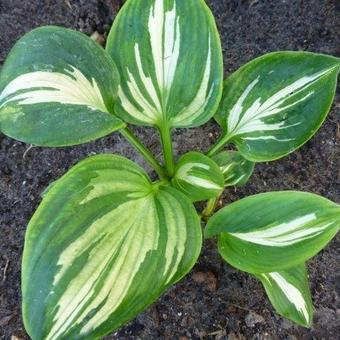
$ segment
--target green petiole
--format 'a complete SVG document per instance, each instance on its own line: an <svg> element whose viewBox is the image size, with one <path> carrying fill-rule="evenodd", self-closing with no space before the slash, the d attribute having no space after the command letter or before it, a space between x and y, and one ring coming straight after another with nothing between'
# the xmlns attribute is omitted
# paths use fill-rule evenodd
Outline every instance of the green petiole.
<svg viewBox="0 0 340 340"><path fill-rule="evenodd" d="M156 172L161 179L165 178L167 177L163 167L162 167L158 161L154 156L128 128L126 126L126 128L119 130L122 135L135 149L139 151L149 164Z"/></svg>
<svg viewBox="0 0 340 340"><path fill-rule="evenodd" d="M173 149L171 137L171 130L168 126L164 126L158 129L160 134L163 151L165 165L168 177L172 177L174 174L175 169L175 165L173 153Z"/></svg>

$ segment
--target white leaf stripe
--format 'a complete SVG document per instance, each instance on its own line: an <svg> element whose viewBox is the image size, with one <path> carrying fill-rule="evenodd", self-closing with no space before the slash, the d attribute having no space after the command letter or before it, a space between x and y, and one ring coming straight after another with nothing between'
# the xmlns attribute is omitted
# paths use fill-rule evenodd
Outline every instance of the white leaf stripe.
<svg viewBox="0 0 340 340"><path fill-rule="evenodd" d="M140 216L140 220L134 219L132 228L129 231L121 247L119 247L119 255L110 270L111 280L105 280L100 292L82 314L83 318L87 317L94 308L101 306L97 312L86 325L82 330L81 333L85 334L89 332L99 324L104 322L108 319L110 315L118 306L122 301L126 293L133 282L134 277L137 273L147 254L151 251L157 249L159 235L159 231L153 228L155 221L157 225L157 217L155 214L154 203L152 199L145 200L141 205ZM119 276L119 280L115 279Z"/></svg>
<svg viewBox="0 0 340 340"><path fill-rule="evenodd" d="M209 36L207 61L202 81L197 93L195 97L188 107L182 110L183 111L174 117L173 122L175 126L180 126L187 121L191 124L198 117L203 113L206 108L213 93L214 89L214 84L211 87L209 91L209 83L211 68L211 40Z"/></svg>
<svg viewBox="0 0 340 340"><path fill-rule="evenodd" d="M255 137L243 137L244 140L256 141L259 140L272 140L280 142L287 142L292 141L292 138L278 138L274 136L259 136ZM286 127L291 127L296 126L301 124L295 124L297 125L292 125Z"/></svg>
<svg viewBox="0 0 340 340"><path fill-rule="evenodd" d="M225 182L227 182L229 186L232 186L237 184L242 181L242 179L246 177L248 175L246 174L239 175L233 174L227 177L225 177Z"/></svg>
<svg viewBox="0 0 340 340"><path fill-rule="evenodd" d="M277 272L271 272L273 273L261 274L261 275L267 282L272 287L272 280L275 282L290 303L295 306L296 310L302 315L308 325L310 321L310 316L308 310L307 303L303 295L298 288L291 283L283 276Z"/></svg>
<svg viewBox="0 0 340 340"><path fill-rule="evenodd" d="M115 330L152 302L171 284L183 276L193 264L198 255L201 238L199 220L192 205L176 188L153 186L143 171L137 172L139 168L121 157L103 156L96 156L91 159L80 163L53 186L44 197L43 206L39 208L30 223L29 232L35 227L34 232L26 243L24 256L23 287L26 322L28 316L33 325L29 332L32 338L42 337L50 340L64 338L90 337L103 327L105 336L108 326ZM46 275L47 288L39 281L46 266L50 269ZM122 183L127 182L125 176L130 176L136 191L131 191L132 185L127 185L125 191ZM120 176L116 176L118 169L123 171ZM106 180L108 189L102 188ZM98 205L102 205L102 210L98 211ZM62 214L52 213L55 209ZM48 210L48 205L53 206L52 210ZM41 228L39 232L35 228ZM59 231L57 236L55 230Z"/></svg>
<svg viewBox="0 0 340 340"><path fill-rule="evenodd" d="M18 41L12 49L1 71L0 84L0 109L1 131L10 137L36 146L61 147L81 144L95 140L120 129L127 125L120 119L111 113L117 96L119 80L119 73L112 59L97 43L82 33L56 26L47 26L32 30Z"/></svg>
<svg viewBox="0 0 340 340"><path fill-rule="evenodd" d="M194 171L195 168L200 169L209 170L210 168L210 166L206 164L202 163L196 163L190 162L181 166L178 170L176 174L177 176L178 177L183 179L187 177L190 172Z"/></svg>
<svg viewBox="0 0 340 340"><path fill-rule="evenodd" d="M151 77L146 76L143 68L140 51L140 47L137 42L134 47L135 61L137 66L139 79L142 81L140 86L132 73L127 67L128 79L127 83L130 92L139 106L140 110L130 101L124 91L121 85L119 89L119 96L125 110L130 113L133 109L133 114L140 119L150 124L152 124L162 118L162 113L166 104L171 87L178 61L180 41L180 34L179 19L176 14L176 2L174 2L172 11L165 11L163 0L155 0L154 4L150 9L149 13L148 26L150 37L150 43L157 82L154 83ZM158 96L157 89L161 95L161 100Z"/></svg>
<svg viewBox="0 0 340 340"><path fill-rule="evenodd" d="M208 189L216 190L221 189L221 186L215 182L211 180L200 177L202 176L195 175L195 169L201 169L206 170L208 174L209 173L210 167L209 165L201 163L187 163L179 167L179 168L176 173L176 178L184 181L191 184L204 188L210 190Z"/></svg>
<svg viewBox="0 0 340 340"><path fill-rule="evenodd" d="M220 167L221 170L224 176L224 179L225 183L227 182L229 186L235 185L244 179L247 175L248 174L236 172L238 167L242 167L247 162L244 160L242 161L237 161L239 162L234 161L227 165L221 166Z"/></svg>
<svg viewBox="0 0 340 340"><path fill-rule="evenodd" d="M164 269L163 274L166 279L164 284L168 284L173 278L177 271L182 258L185 252L185 246L187 239L187 230L181 227L186 224L184 215L178 213L182 208L179 202L173 200L170 194L166 192L160 192L157 198L163 208L167 207L166 211L167 215L167 242L165 252L165 265Z"/></svg>
<svg viewBox="0 0 340 340"><path fill-rule="evenodd" d="M198 152L188 152L180 158L176 165L175 174L172 180L172 184L186 195L193 202L208 199L214 197L222 192L224 186L223 175L218 165L210 158Z"/></svg>
<svg viewBox="0 0 340 340"><path fill-rule="evenodd" d="M224 151L219 153L212 157L212 158L216 163L219 167L223 175L224 179L224 186L244 185L252 173L254 168L254 164L252 162L248 161L242 157L239 153L232 151Z"/></svg>
<svg viewBox="0 0 340 340"><path fill-rule="evenodd" d="M308 76L304 76L283 88L276 93L265 100L260 97L253 101L251 105L245 111L245 102L256 88L260 80L260 75L248 85L231 110L227 120L228 134L229 137L253 132L276 131L289 128L302 123L288 124L280 119L276 122L268 122L265 118L273 117L304 101L310 97L314 93L313 89L302 97L294 98L302 92L305 91L321 78L331 73L336 67L331 67L315 73ZM281 142L291 141L295 137L281 139L274 136L258 136L252 137L246 136L248 140L265 139L272 139ZM284 103L291 99L293 100L284 106Z"/></svg>
<svg viewBox="0 0 340 340"><path fill-rule="evenodd" d="M161 93L165 93L164 102L166 105L168 97L166 92L170 90L173 82L178 61L181 41L181 35L179 23L179 18L176 12L176 1L174 1L172 10L168 11L164 10L164 0L156 0L150 11L148 28L149 30L152 54L156 72L157 82Z"/></svg>
<svg viewBox="0 0 340 340"><path fill-rule="evenodd" d="M210 180L195 176L188 176L182 180L188 181L187 182L202 188L214 190L220 190L221 188L221 186L217 184Z"/></svg>
<svg viewBox="0 0 340 340"><path fill-rule="evenodd" d="M250 196L221 209L209 220L205 230L205 237L219 236L218 243L219 250L224 259L233 266L243 271L257 274L287 270L308 260L322 250L336 234L339 228L339 206L324 198L310 193L290 191L266 193Z"/></svg>
<svg viewBox="0 0 340 340"><path fill-rule="evenodd" d="M229 233L233 236L245 241L252 243L268 246L282 247L301 242L310 238L316 237L332 224L332 222L310 227L307 224L317 219L317 216L313 213L311 213L294 219L290 221L276 225L270 226L270 227L253 232L235 233Z"/></svg>
<svg viewBox="0 0 340 340"><path fill-rule="evenodd" d="M103 169L95 171L96 177L92 178L88 184L89 190L86 196L79 204L85 204L90 201L94 199L102 197L106 195L112 194L114 192L128 192L127 197L133 198L137 198L142 197L149 193L148 189L145 189L149 183L147 179L139 174L129 171L129 178L127 179L123 172L127 169L122 168L115 170L105 170Z"/></svg>
<svg viewBox="0 0 340 340"><path fill-rule="evenodd" d="M233 163L231 163L225 166L220 166L220 168L223 174L227 173L228 171L234 167L235 167L235 164Z"/></svg>
<svg viewBox="0 0 340 340"><path fill-rule="evenodd" d="M97 324L105 321L120 302L129 288L135 275L149 250L156 249L158 236L151 227L154 220L154 209L150 204L150 200L141 199L136 201L128 202L122 205L93 223L80 238L61 253L58 262L60 269L55 278L54 285L57 285L63 276L63 269L67 270L79 255L90 250L88 259L81 271L68 285L66 290L60 298L57 307L58 311L54 318L54 324L47 338L51 340L57 338L69 329L70 325L80 323L89 315L90 311L100 307L96 314L92 316L81 333L86 333ZM135 219L135 215L124 214L125 211L134 211L140 216L140 221ZM96 294L96 284L102 285L100 293ZM116 261L112 262L119 249L119 256ZM110 274L104 274L110 265ZM115 228L109 228L115 220ZM119 272L120 280L115 280Z"/></svg>
<svg viewBox="0 0 340 340"><path fill-rule="evenodd" d="M81 329L80 334L89 334L97 325L105 322L119 305L126 295L147 254L154 250L158 249L159 229L154 227L159 223L152 196L151 197L125 203L93 223L80 238L66 248L61 254L58 261L59 271L55 276L54 285L57 286L76 259L85 253L89 255L86 264L68 285L66 290L59 299L53 325L47 339L51 340L63 335L74 324L81 324L86 318L86 325ZM177 272L180 263L185 251L186 231L182 229L186 222L182 214L177 214L182 208L178 202L173 200L171 194L163 192L158 196L158 200L167 214L167 242L164 251L166 261L163 271L164 285L168 284ZM134 211L136 214L125 214L126 211ZM89 318L93 309L97 312ZM110 227L115 220L115 228ZM99 295L97 292L99 285L101 286Z"/></svg>
<svg viewBox="0 0 340 340"><path fill-rule="evenodd" d="M87 106L91 109L106 112L108 111L105 105L104 100L95 79L88 80L81 71L69 64L68 67L64 69L64 73L45 71L36 71L23 74L14 79L5 87L0 96L0 108L11 102L17 102L18 105L31 105L43 103L55 103L75 105L82 105Z"/></svg>
<svg viewBox="0 0 340 340"><path fill-rule="evenodd" d="M126 75L126 81L119 86L118 95L121 106L128 115L149 125L158 125L167 120L171 121L172 126L189 126L202 116L218 88L216 82L211 82L212 70L212 42L210 31L206 43L207 57L203 65L204 69L197 91L193 93L191 101L183 108L176 108L177 104L168 103L174 85L179 64L183 35L181 25L185 19L183 13L179 14L177 10L177 0L173 1L170 7L166 10L164 0L154 0L149 9L147 23L152 63L150 67L154 69L154 74L149 70L147 75L146 66L141 62L148 59L141 56L146 47L137 41L134 45L132 53L134 58L133 62L127 66L123 65L123 71Z"/></svg>

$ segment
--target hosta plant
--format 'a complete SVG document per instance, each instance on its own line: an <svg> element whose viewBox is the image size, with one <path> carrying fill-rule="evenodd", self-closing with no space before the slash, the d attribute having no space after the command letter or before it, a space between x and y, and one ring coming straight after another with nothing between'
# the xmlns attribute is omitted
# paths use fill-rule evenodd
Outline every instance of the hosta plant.
<svg viewBox="0 0 340 340"><path fill-rule="evenodd" d="M277 312L303 326L311 326L313 309L307 278L306 262L324 248L337 232L340 224L340 206L326 199L310 193L288 191L264 193L242 199L221 209L215 214L216 203L226 187L245 185L252 173L256 162L266 162L282 158L308 141L320 127L330 109L334 96L340 60L332 56L303 52L278 52L267 54L248 63L223 81L223 66L220 41L213 16L203 0L128 0L115 19L105 50L83 34L63 28L50 26L33 30L16 43L1 70L0 87L0 130L8 136L37 146L56 147L86 143L117 130L139 150L160 177L154 182L140 166L121 156L106 154L89 157L73 167L44 191L42 201L29 223L26 235L22 266L23 317L26 329L32 339L97 339L119 328L149 306L165 291L190 271L200 254L202 243L202 226L206 238L217 237L220 255L231 265L252 275L262 282L269 298ZM222 128L220 138L206 154L197 151L174 157L170 132L174 129L198 127L212 119ZM158 130L164 155L161 164L128 128L127 124L152 127ZM192 203L207 200L207 206L202 212L197 212Z"/></svg>

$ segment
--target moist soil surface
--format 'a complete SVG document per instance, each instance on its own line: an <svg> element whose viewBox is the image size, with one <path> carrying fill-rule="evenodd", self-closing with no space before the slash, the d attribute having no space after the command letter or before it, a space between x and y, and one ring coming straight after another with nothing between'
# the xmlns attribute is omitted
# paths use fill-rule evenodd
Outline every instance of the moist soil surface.
<svg viewBox="0 0 340 340"><path fill-rule="evenodd" d="M153 305L126 326L105 339L327 339L339 339L340 329L340 236L309 263L310 284L315 307L314 325L311 329L299 327L275 314L260 284L250 275L237 271L224 262L217 253L215 239L205 242L200 259L190 274L165 294ZM145 166L143 159L117 133L92 143L75 147L52 149L33 147L0 135L0 339L27 339L21 317L20 268L26 225L41 200L40 194L47 186L80 160L90 155L100 153L115 153L123 155ZM305 50L340 55L340 3L336 0L273 0L269 1L207 0L216 18L222 40L226 76L248 61L267 52L279 50ZM340 122L338 117L340 92L339 88L336 101L327 120L316 136L298 151L283 159L267 164L258 164L250 181L244 188L229 190L224 196L224 203L229 203L245 196L262 192L287 189L308 191L319 194L339 203L339 156ZM97 32L101 41L105 38L115 16L121 5L121 1L101 0L0 0L0 66L17 39L32 28L43 25L55 24L80 30L89 35ZM218 136L218 127L212 122L200 128L189 130L182 129L174 132L175 154L179 155L189 150L206 150ZM157 136L154 130L136 128L135 132L155 154L160 155Z"/></svg>

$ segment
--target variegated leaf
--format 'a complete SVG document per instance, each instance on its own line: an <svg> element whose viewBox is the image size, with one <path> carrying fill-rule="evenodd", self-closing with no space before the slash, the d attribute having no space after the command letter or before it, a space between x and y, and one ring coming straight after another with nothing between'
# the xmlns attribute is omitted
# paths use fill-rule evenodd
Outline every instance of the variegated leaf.
<svg viewBox="0 0 340 340"><path fill-rule="evenodd" d="M114 101L118 90L119 76L116 68L112 60L100 46L82 33L59 27L47 26L32 31L19 40L10 53L1 72L0 79L0 128L3 133L18 140L41 146L63 146L84 143L106 135L125 126L123 122L112 114Z"/></svg>
<svg viewBox="0 0 340 340"><path fill-rule="evenodd" d="M340 226L340 206L322 197L310 193L285 191L287 192L272 192L251 196L236 202L218 211L209 221L206 228L206 237L211 237L219 234L218 246L221 254L227 262L241 270L252 273L263 273L283 270L305 261L318 253L336 234Z"/></svg>
<svg viewBox="0 0 340 340"><path fill-rule="evenodd" d="M242 186L246 184L253 172L254 168L254 163L244 158L240 153L233 151L224 151L217 154L212 157L212 158L220 168L223 174L224 180L224 186Z"/></svg>
<svg viewBox="0 0 340 340"><path fill-rule="evenodd" d="M216 163L206 156L198 152L189 152L182 156L177 163L174 176L171 183L178 189L185 193L192 201L198 201L216 197L222 193L224 187L223 184L223 176L221 171Z"/></svg>
<svg viewBox="0 0 340 340"><path fill-rule="evenodd" d="M314 310L309 287L306 267L303 263L283 271L279 271L256 275L261 281L271 302L277 313L289 319L302 326L307 327L311 325L313 317L313 310Z"/></svg>
<svg viewBox="0 0 340 340"><path fill-rule="evenodd" d="M337 77L340 66L340 59L324 55L305 52L278 52L265 55L250 62L231 75L225 82L222 101L215 118L224 130L220 142L220 146L229 141L235 143L242 155L252 161L268 161L280 158L295 150L311 138L320 127L330 109L334 96Z"/></svg>
<svg viewBox="0 0 340 340"><path fill-rule="evenodd" d="M171 285L184 276L194 264L199 254L201 246L201 231L199 218L192 204L182 193L165 183L151 183L144 171L132 162L122 157L110 155L100 155L86 159L74 167L65 175L53 184L45 194L42 202L29 224L25 242L22 273L23 315L26 328L32 339L97 339L118 328L131 319L148 306Z"/></svg>
<svg viewBox="0 0 340 340"><path fill-rule="evenodd" d="M107 50L116 62L122 80L119 89L119 99L115 108L117 115L132 124L163 127L192 127L200 125L208 121L216 110L221 96L222 86L222 56L220 42L213 16L203 0L128 0L119 13L113 25L108 39Z"/></svg>

